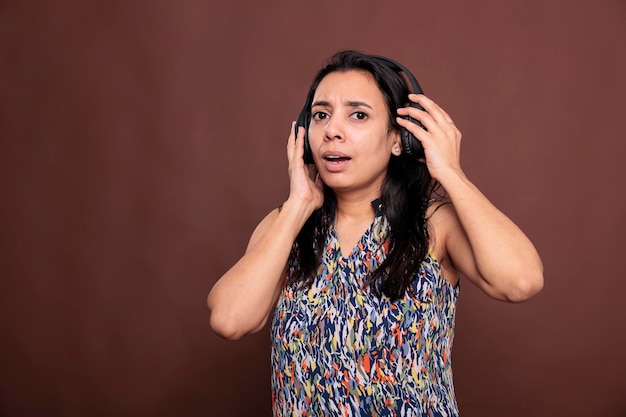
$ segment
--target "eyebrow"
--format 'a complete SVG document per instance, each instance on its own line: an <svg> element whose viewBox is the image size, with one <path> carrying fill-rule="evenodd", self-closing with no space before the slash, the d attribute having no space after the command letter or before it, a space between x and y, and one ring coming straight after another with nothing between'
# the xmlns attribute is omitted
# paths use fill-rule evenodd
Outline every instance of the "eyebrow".
<svg viewBox="0 0 626 417"><path fill-rule="evenodd" d="M366 107L372 109L374 108L365 102L361 101L347 101L346 104L351 107L361 107L359 106ZM329 102L325 101L315 101L317 102L313 102L311 107L322 106L329 106L330 104Z"/></svg>

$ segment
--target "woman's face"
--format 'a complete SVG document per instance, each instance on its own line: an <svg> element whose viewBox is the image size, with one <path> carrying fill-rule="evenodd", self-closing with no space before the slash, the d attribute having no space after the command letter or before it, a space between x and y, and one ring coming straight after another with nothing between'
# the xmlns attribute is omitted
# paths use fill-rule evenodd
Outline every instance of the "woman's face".
<svg viewBox="0 0 626 417"><path fill-rule="evenodd" d="M363 192L373 199L379 196L391 154L399 155L400 142L398 133L389 129L390 123L386 100L370 73L361 71L351 70L344 72L333 72L326 76L320 83L314 95L308 136L314 160L322 180L336 192L349 191Z"/></svg>

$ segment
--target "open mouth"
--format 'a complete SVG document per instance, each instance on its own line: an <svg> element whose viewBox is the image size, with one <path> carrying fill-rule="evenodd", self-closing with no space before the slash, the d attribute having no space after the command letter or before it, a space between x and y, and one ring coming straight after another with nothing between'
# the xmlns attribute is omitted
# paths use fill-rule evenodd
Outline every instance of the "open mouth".
<svg viewBox="0 0 626 417"><path fill-rule="evenodd" d="M324 159L329 162L336 163L337 163L350 160L351 158L343 156L326 156Z"/></svg>

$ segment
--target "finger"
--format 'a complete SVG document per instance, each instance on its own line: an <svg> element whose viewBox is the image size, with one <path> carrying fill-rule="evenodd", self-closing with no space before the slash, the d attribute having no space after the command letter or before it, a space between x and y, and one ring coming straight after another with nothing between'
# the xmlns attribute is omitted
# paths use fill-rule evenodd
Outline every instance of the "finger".
<svg viewBox="0 0 626 417"><path fill-rule="evenodd" d="M412 107L404 107L397 109L397 114L402 117L397 118L399 124L406 128L418 137L422 137L424 133L432 132L440 127L428 112ZM422 124L426 129L426 131L420 126L413 121L405 119L407 116Z"/></svg>
<svg viewBox="0 0 626 417"><path fill-rule="evenodd" d="M421 105L431 116L434 120L438 122L453 123L452 119L447 112L431 99L423 94L410 94L409 97L410 100Z"/></svg>
<svg viewBox="0 0 626 417"><path fill-rule="evenodd" d="M450 118L448 122L446 119L445 113L439 111L435 109L426 110L422 110L412 107L405 107L397 110L398 115L403 116L408 116L418 121L426 128L429 133L434 134L438 131L443 131L451 135L456 128ZM412 133L418 135L422 133L418 130L410 129ZM409 129L410 125L405 126Z"/></svg>
<svg viewBox="0 0 626 417"><path fill-rule="evenodd" d="M305 128L301 126L296 125L295 127L296 131L295 140L296 150L296 154L300 156L300 158L303 158L304 154L304 140Z"/></svg>
<svg viewBox="0 0 626 417"><path fill-rule="evenodd" d="M295 166L301 161L303 160L304 154L304 148L303 144L304 140L304 129L296 124L296 122L292 122L291 127L291 132L289 136L288 146L287 144L289 162Z"/></svg>
<svg viewBox="0 0 626 417"><path fill-rule="evenodd" d="M427 121L421 120L414 115L410 115L413 119L417 120L429 130L424 129L414 122L403 117L397 117L396 120L400 126L405 128L417 138L422 144L430 139L431 134L432 130L432 125L429 129L429 124L433 125L432 124L432 120Z"/></svg>
<svg viewBox="0 0 626 417"><path fill-rule="evenodd" d="M305 129L301 126L299 126L294 122L292 126L292 132L290 136L289 155L288 153L289 161L291 166L296 167L304 164L304 143Z"/></svg>
<svg viewBox="0 0 626 417"><path fill-rule="evenodd" d="M287 152L288 160L291 161L295 152L296 139L295 132L296 126L296 122L292 121L291 125L290 132L288 139L287 148Z"/></svg>

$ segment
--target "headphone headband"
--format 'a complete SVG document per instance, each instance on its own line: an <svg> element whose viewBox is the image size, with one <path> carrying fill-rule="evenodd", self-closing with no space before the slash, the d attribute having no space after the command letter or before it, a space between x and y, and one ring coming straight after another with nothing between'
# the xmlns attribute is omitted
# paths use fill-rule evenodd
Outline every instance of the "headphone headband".
<svg viewBox="0 0 626 417"><path fill-rule="evenodd" d="M423 94L423 91L420 86L417 80L409 70L404 66L398 62L390 58L378 55L369 55L370 57L381 61L396 72L403 73L406 77L410 83L412 88L412 92L416 94Z"/></svg>

